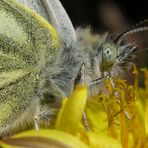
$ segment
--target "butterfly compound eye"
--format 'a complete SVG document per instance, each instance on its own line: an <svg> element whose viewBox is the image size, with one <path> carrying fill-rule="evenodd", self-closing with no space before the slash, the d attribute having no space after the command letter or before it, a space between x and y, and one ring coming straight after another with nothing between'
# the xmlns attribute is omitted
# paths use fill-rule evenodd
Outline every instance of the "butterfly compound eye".
<svg viewBox="0 0 148 148"><path fill-rule="evenodd" d="M102 70L108 70L110 67L111 69L111 67L114 63L116 59L117 55L117 49L115 45L108 43L106 43L102 45L101 49L102 55L101 66Z"/></svg>

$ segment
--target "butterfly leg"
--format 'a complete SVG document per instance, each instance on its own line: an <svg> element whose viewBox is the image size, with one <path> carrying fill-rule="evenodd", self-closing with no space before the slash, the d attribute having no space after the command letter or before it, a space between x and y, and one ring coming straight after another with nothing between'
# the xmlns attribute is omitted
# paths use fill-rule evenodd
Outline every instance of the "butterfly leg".
<svg viewBox="0 0 148 148"><path fill-rule="evenodd" d="M84 85L85 83L85 63L83 63L80 68L79 72L75 80L75 85L79 84ZM85 112L83 112L82 119L83 123L84 123L86 130L90 131L88 130L90 130L88 121L87 116Z"/></svg>
<svg viewBox="0 0 148 148"><path fill-rule="evenodd" d="M115 95L117 98L118 103L121 104L120 95L118 91L115 91ZM110 76L110 81L113 89L115 89L115 87L116 87L114 82L112 78ZM128 112L124 110L123 110L125 115L129 121L131 118L132 117L130 117Z"/></svg>
<svg viewBox="0 0 148 148"><path fill-rule="evenodd" d="M40 100L40 104L37 111L36 112L35 116L34 117L34 126L36 130L39 130L41 128L47 128L51 127L54 123L58 112L60 107L61 101L59 99L51 98L50 99L46 100L48 99L44 100Z"/></svg>
<svg viewBox="0 0 148 148"><path fill-rule="evenodd" d="M84 85L85 81L85 63L83 63L80 68L79 72L75 80L75 85L80 84Z"/></svg>
<svg viewBox="0 0 148 148"><path fill-rule="evenodd" d="M91 83L89 85L89 96L92 96L97 95L101 93L101 87L100 89L102 82L103 82L110 77L107 75L102 75L101 77L91 81Z"/></svg>
<svg viewBox="0 0 148 148"><path fill-rule="evenodd" d="M37 117L34 117L34 124L35 130L39 130L39 126Z"/></svg>

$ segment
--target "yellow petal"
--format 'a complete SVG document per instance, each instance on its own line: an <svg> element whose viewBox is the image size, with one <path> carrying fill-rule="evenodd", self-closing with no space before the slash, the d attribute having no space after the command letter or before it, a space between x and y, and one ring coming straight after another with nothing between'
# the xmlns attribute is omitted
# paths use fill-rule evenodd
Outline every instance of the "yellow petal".
<svg viewBox="0 0 148 148"><path fill-rule="evenodd" d="M121 140L121 143L123 148L127 148L128 146L128 139L129 139L128 135L128 131L125 119L125 115L124 112L121 112L120 115L120 128L121 126L120 132L121 138L120 136Z"/></svg>
<svg viewBox="0 0 148 148"><path fill-rule="evenodd" d="M92 132L88 132L87 134L88 140L90 147L91 148L120 148L122 147L118 140L111 137L99 134L97 134Z"/></svg>
<svg viewBox="0 0 148 148"><path fill-rule="evenodd" d="M57 118L56 124L56 128L57 130L61 130L72 134L75 135L78 131L80 124L82 116L82 114L83 114L87 99L87 86L77 85L73 93L69 98L69 99L66 103L66 104L62 106L62 109L61 109Z"/></svg>
<svg viewBox="0 0 148 148"><path fill-rule="evenodd" d="M146 133L148 136L148 98L146 98L145 103L145 125Z"/></svg>
<svg viewBox="0 0 148 148"><path fill-rule="evenodd" d="M92 131L99 133L100 132L104 132L105 135L105 133L107 134L108 123L108 119L107 114L105 111L103 104L96 99L92 99L88 101L88 106L87 104L86 112L89 124L90 127Z"/></svg>
<svg viewBox="0 0 148 148"><path fill-rule="evenodd" d="M145 119L145 128L147 136L148 134L148 70L145 68L144 68L140 70L144 72L144 76L145 80L144 83L145 81L145 87L143 90L142 88L140 89L139 90L142 101L143 99L144 105L144 112L146 113L143 114Z"/></svg>
<svg viewBox="0 0 148 148"><path fill-rule="evenodd" d="M0 146L1 146L4 148L47 148L51 147L58 148L88 148L88 146L87 146L77 138L72 136L72 135L59 131L53 130L43 130L35 131L31 130L31 131L24 132L15 136L11 138L5 139L4 140L0 142Z"/></svg>

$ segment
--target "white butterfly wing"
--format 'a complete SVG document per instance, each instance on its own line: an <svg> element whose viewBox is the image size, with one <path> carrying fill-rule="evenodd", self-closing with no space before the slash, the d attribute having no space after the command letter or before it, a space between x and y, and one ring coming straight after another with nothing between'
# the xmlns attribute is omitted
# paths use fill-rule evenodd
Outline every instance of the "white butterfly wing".
<svg viewBox="0 0 148 148"><path fill-rule="evenodd" d="M65 42L68 47L76 41L76 36L75 31L74 29L71 21L63 6L62 5L59 0L18 0L21 2L25 4L42 16L50 22L57 30L60 35L61 39L64 44Z"/></svg>

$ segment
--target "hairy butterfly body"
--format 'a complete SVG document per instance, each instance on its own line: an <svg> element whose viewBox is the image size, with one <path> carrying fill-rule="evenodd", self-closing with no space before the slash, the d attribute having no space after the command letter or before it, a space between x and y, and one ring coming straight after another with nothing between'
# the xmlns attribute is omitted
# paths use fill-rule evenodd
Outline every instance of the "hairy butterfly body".
<svg viewBox="0 0 148 148"><path fill-rule="evenodd" d="M75 85L75 81L79 73L79 71L83 63L85 64L85 78L87 84L88 82L90 89L90 95L93 95L93 91L92 86L101 85L97 80L108 75L112 77L117 77L129 69L134 57L133 54L136 48L135 46L128 44L122 44L122 37L132 33L125 33L115 41L111 40L108 34L100 35L92 35L92 34L89 28L83 29L84 28L79 28L75 31L69 18L59 0L17 0L19 1L11 0L0 0L0 17L2 21L0 24L0 62L1 70L0 77L1 81L0 86L0 133L2 136L6 135L10 135L32 127L37 123L37 127L41 124L48 127L56 112L56 108L59 108L61 98L71 94Z"/></svg>

